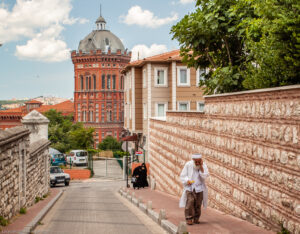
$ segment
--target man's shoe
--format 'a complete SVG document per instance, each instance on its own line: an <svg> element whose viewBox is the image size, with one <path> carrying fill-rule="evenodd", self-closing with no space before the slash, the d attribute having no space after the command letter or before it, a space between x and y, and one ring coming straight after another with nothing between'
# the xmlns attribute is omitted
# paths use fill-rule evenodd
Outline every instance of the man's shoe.
<svg viewBox="0 0 300 234"><path fill-rule="evenodd" d="M196 224L200 224L200 221L198 220L194 220L194 222L192 223Z"/></svg>
<svg viewBox="0 0 300 234"><path fill-rule="evenodd" d="M193 220L186 220L187 225L193 225Z"/></svg>

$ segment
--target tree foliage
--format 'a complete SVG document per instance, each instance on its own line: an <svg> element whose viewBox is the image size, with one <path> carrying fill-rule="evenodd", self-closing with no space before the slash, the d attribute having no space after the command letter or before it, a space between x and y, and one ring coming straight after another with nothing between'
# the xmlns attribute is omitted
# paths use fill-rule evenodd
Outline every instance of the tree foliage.
<svg viewBox="0 0 300 234"><path fill-rule="evenodd" d="M43 114L50 120L48 132L49 138L51 142L51 147L52 147L64 153L72 149L87 149L93 146L94 141L93 140L93 135L94 129L92 128L85 129L82 123L72 123L73 117L71 116L64 116L59 112L52 109L47 112Z"/></svg>
<svg viewBox="0 0 300 234"><path fill-rule="evenodd" d="M98 148L102 150L120 151L122 151L121 145L122 147L122 142L120 142L115 138L111 136L107 136L100 144L99 142Z"/></svg>
<svg viewBox="0 0 300 234"><path fill-rule="evenodd" d="M172 27L171 32L173 38L179 41L183 62L190 67L201 68L209 68L209 72L206 74L204 79L200 81L200 86L204 86L207 94L228 92L259 88L271 87L299 83L299 69L300 41L299 24L300 20L299 13L299 2L295 0L200 0L196 2L196 11L185 16L182 20Z"/></svg>

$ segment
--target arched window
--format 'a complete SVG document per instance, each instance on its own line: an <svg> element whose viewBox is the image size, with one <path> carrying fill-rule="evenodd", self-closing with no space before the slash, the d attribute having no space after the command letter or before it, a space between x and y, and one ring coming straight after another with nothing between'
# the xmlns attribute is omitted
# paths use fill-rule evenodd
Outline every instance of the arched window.
<svg viewBox="0 0 300 234"><path fill-rule="evenodd" d="M91 77L90 76L88 77L89 81L89 90L91 90Z"/></svg>
<svg viewBox="0 0 300 234"><path fill-rule="evenodd" d="M85 90L88 90L88 77L86 77L86 79Z"/></svg>
<svg viewBox="0 0 300 234"><path fill-rule="evenodd" d="M111 76L109 75L107 75L107 89L111 89Z"/></svg>
<svg viewBox="0 0 300 234"><path fill-rule="evenodd" d="M124 78L125 77L121 76L120 83L120 89L124 89Z"/></svg>
<svg viewBox="0 0 300 234"><path fill-rule="evenodd" d="M96 90L96 77L97 76L93 75L93 82L94 90Z"/></svg>
<svg viewBox="0 0 300 234"><path fill-rule="evenodd" d="M80 78L81 88L82 91L84 89L84 85L83 76L81 74Z"/></svg>
<svg viewBox="0 0 300 234"><path fill-rule="evenodd" d="M102 89L105 89L105 75L103 73L102 78Z"/></svg>
<svg viewBox="0 0 300 234"><path fill-rule="evenodd" d="M108 111L107 112L107 122L111 122L112 120L112 111L110 110Z"/></svg>
<svg viewBox="0 0 300 234"><path fill-rule="evenodd" d="M113 85L113 89L116 89L116 75L113 75L112 78Z"/></svg>

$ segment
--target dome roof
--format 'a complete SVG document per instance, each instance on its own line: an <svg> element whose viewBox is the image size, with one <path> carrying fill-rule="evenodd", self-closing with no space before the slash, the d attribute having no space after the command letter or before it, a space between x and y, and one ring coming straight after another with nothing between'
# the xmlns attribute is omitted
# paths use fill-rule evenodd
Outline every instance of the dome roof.
<svg viewBox="0 0 300 234"><path fill-rule="evenodd" d="M106 23L105 19L101 16L100 15L96 21L96 23L102 22Z"/></svg>
<svg viewBox="0 0 300 234"><path fill-rule="evenodd" d="M84 38L84 39L80 41L79 45L78 50L82 50L83 53L88 53L92 50L96 50L99 49L105 52L106 52L110 49L112 53L116 53L118 49L119 50L123 53L125 50L124 46L120 39L108 30L94 30L89 34Z"/></svg>

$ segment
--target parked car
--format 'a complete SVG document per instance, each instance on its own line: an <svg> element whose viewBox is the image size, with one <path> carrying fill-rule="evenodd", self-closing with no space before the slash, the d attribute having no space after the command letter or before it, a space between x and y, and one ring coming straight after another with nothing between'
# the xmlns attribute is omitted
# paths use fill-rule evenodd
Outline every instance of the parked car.
<svg viewBox="0 0 300 234"><path fill-rule="evenodd" d="M50 186L52 187L56 185L57 184L65 184L65 186L69 186L70 179L70 175L64 172L60 167L56 166L51 166L50 169Z"/></svg>
<svg viewBox="0 0 300 234"><path fill-rule="evenodd" d="M66 160L66 156L62 153L55 149L51 148L50 147L49 151L51 158L51 165L53 166L57 166L62 165L66 166L67 161Z"/></svg>
<svg viewBox="0 0 300 234"><path fill-rule="evenodd" d="M72 150L68 155L66 159L69 164L76 165L76 166L81 165L88 165L88 152L84 150Z"/></svg>

